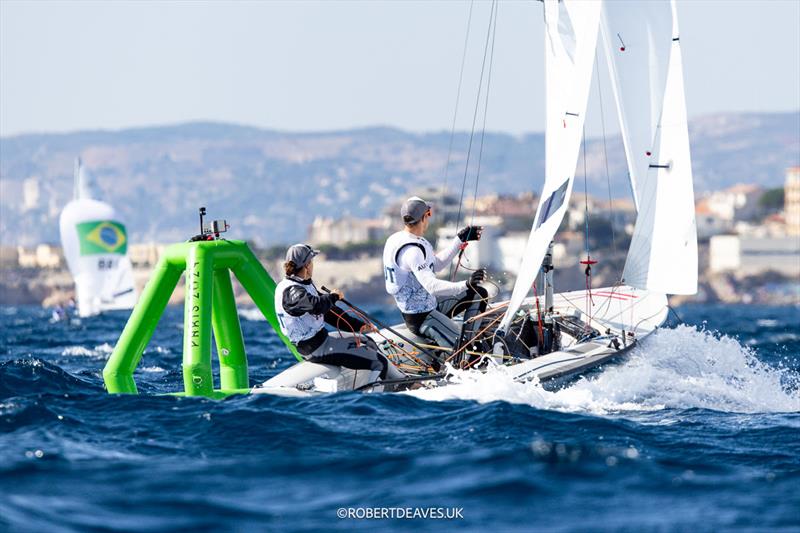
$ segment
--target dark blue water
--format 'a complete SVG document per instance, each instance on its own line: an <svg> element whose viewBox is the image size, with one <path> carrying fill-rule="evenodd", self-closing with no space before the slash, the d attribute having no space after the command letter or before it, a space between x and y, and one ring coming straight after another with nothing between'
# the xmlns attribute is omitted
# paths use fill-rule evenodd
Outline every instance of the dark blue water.
<svg viewBox="0 0 800 533"><path fill-rule="evenodd" d="M50 324L47 311L33 308L0 308L0 529L50 531L89 530L470 530L638 530L800 529L800 310L795 308L703 306L678 310L689 325L659 332L633 354L627 363L553 394L533 384L517 385L497 373L417 395L347 393L309 399L246 396L217 401L153 395L180 389L181 309L169 309L143 359L136 377L142 396L109 396L104 392L100 372L126 319L125 313L84 320L80 325ZM264 321L242 320L254 385L293 362ZM339 519L338 508L401 508L442 508L441 514L462 514L456 519Z"/></svg>

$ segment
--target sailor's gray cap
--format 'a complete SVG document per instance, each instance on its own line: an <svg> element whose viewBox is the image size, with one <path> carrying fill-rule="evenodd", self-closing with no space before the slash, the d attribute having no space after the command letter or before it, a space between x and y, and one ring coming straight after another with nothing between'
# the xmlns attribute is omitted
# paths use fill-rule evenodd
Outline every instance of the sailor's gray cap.
<svg viewBox="0 0 800 533"><path fill-rule="evenodd" d="M407 199L401 207L401 215L405 224L414 224L420 221L423 217L430 209L430 205L419 197L414 196Z"/></svg>
<svg viewBox="0 0 800 533"><path fill-rule="evenodd" d="M286 262L290 261L294 263L298 269L307 265L315 256L319 254L319 250L315 250L309 244L295 244L288 249L286 253Z"/></svg>

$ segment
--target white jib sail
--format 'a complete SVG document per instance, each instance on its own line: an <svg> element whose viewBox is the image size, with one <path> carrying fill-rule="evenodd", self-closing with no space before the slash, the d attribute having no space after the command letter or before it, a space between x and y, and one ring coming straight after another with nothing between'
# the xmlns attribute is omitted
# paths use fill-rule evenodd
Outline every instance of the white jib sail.
<svg viewBox="0 0 800 533"><path fill-rule="evenodd" d="M545 181L536 214L507 311L499 327L505 330L529 292L538 273L548 246L560 225L569 203L580 146L597 42L601 5L599 1L561 0L544 0L545 20L546 120Z"/></svg>
<svg viewBox="0 0 800 533"><path fill-rule="evenodd" d="M653 155L656 131L661 114L670 55L673 22L669 0L650 0L637 2L604 2L602 12L602 32L623 139L635 204L638 211L640 202L637 183L644 179Z"/></svg>
<svg viewBox="0 0 800 533"><path fill-rule="evenodd" d="M119 220L113 208L109 204L90 198L94 191L90 179L85 170L78 161L75 178L75 199L67 204L60 215L60 233L64 255L69 269L75 281L77 307L79 316L90 316L107 310L132 308L137 300L130 260L127 256L127 236L125 227Z"/></svg>
<svg viewBox="0 0 800 533"><path fill-rule="evenodd" d="M671 52L662 112L657 132L652 156L646 176L639 184L640 208L623 274L624 282L633 287L670 294L694 294L697 290L697 243L693 185L679 35L674 0L672 6L673 34L671 40Z"/></svg>

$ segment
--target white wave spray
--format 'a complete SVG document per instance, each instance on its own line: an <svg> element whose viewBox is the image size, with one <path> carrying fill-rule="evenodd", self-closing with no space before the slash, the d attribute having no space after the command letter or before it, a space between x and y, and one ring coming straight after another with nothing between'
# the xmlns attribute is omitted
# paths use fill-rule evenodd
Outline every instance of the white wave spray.
<svg viewBox="0 0 800 533"><path fill-rule="evenodd" d="M471 371L454 371L451 385L430 389L421 389L407 393L426 400L468 399L480 402L503 401L526 404L539 408L598 414L632 411L652 411L667 408L702 408L728 412L747 413L800 411L800 375L795 371L768 365L758 360L753 351L727 336L720 336L689 326L680 326L674 329L658 330L633 351L623 364L613 366L590 378L583 378L567 388L553 392L545 391L538 382L516 383L502 366L483 373Z"/></svg>

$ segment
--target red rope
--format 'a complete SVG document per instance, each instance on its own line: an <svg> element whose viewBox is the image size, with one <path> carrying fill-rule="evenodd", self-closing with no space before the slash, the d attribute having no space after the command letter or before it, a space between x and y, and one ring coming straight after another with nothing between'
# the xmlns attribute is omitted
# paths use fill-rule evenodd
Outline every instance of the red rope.
<svg viewBox="0 0 800 533"><path fill-rule="evenodd" d="M352 326L344 317L345 313L344 312L340 313L338 312L332 306L331 311L337 318L336 327L340 334L342 333L342 329L339 324L344 320L345 325L350 329L353 334L356 343L356 347L360 347L361 345L360 339L354 328Z"/></svg>
<svg viewBox="0 0 800 533"><path fill-rule="evenodd" d="M544 343L543 328L543 324L540 307L540 303L535 282L533 285L533 289L535 297L537 312L538 323L539 333L539 340L537 344L543 347Z"/></svg>
<svg viewBox="0 0 800 533"><path fill-rule="evenodd" d="M460 244L460 251L458 255L458 260L455 268L451 277L451 282L455 280L456 275L461 265L462 258L465 250L468 244L468 242L464 242Z"/></svg>
<svg viewBox="0 0 800 533"><path fill-rule="evenodd" d="M589 318L590 323L592 319L592 314L591 310L594 304L591 289L592 285L591 280L591 266L598 263L598 261L593 259L587 254L586 260L580 261L580 264L586 265L585 271L586 281L586 313Z"/></svg>

